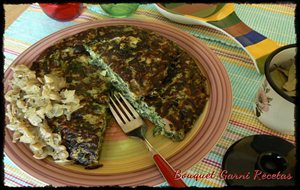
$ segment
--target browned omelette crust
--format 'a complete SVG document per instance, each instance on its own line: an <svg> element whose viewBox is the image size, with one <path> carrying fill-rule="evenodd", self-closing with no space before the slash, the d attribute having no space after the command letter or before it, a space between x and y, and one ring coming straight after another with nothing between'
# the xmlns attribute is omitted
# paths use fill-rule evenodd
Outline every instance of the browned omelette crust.
<svg viewBox="0 0 300 190"><path fill-rule="evenodd" d="M68 121L65 116L57 117L59 118L48 119L48 124L54 131L62 135L62 144L66 146L70 159L89 168L94 168L99 166L99 157L102 144L107 123L107 110L109 98L109 88L110 84L100 73L99 69L95 66L88 64L89 55L81 44L76 44L77 38L70 39L64 40L49 48L33 63L32 70L36 71L37 76L43 76L44 74L53 73L66 78L67 85L67 89L71 90L75 90L76 95L80 97L80 105L84 107L72 113L71 120Z"/></svg>

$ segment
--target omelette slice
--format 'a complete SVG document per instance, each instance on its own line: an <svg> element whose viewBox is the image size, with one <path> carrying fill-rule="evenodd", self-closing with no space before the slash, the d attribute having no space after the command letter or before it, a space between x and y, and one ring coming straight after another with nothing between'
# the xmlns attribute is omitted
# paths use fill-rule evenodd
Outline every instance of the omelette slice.
<svg viewBox="0 0 300 190"><path fill-rule="evenodd" d="M88 54L80 44L61 42L51 47L37 60L33 64L31 69L35 71L38 77L50 73L55 73L66 78L67 87L66 88L70 90L75 90L76 95L80 98L80 105L83 107L72 113L69 119L64 116L48 119L48 123L55 133L59 133L62 138L62 144L66 147L69 154L69 159L74 161L90 169L102 166L99 163L99 159L105 131L107 126L109 94L110 84L105 77L103 77L98 67L88 64Z"/></svg>

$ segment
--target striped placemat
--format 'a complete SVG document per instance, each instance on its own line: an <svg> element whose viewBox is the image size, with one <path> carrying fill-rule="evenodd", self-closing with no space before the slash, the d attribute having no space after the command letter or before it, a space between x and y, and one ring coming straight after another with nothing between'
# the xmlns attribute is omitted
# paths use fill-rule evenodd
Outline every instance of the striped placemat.
<svg viewBox="0 0 300 190"><path fill-rule="evenodd" d="M252 104L257 90L264 76L258 74L250 58L235 41L217 30L203 26L178 24L168 20L158 12L153 4L142 4L131 18L150 20L165 23L176 27L193 35L203 42L214 51L224 65L227 71L231 81L233 93L233 107L231 116L227 127L222 136L212 150L205 157L185 173L204 175L212 173L218 174L221 170L222 159L227 149L236 141L246 136L257 134L267 134L282 137L292 142L296 141L293 136L283 135L267 128L258 121L253 111ZM33 44L48 35L61 29L80 23L96 20L106 19L107 17L98 5L89 4L85 4L86 7L82 15L78 18L70 22L59 22L51 19L45 15L37 4L33 4L4 32L4 50L5 61L4 70L8 67L16 57ZM296 37L294 24L295 18L294 14L295 8L295 4L235 4L236 12L240 19L252 28L271 39L284 44L296 43ZM49 185L39 180L34 178L19 168L5 155L4 160L5 171L4 180L5 186L11 186L16 187L27 186L32 187ZM188 178L184 179L189 186L206 187L221 187L226 186L225 181L217 176L213 178L196 180L192 178ZM168 184L164 183L158 186L165 186Z"/></svg>

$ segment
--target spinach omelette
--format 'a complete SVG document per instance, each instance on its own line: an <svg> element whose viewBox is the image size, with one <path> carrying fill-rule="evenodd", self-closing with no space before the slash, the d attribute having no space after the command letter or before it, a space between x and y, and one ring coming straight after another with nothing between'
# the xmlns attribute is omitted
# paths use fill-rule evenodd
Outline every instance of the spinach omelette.
<svg viewBox="0 0 300 190"><path fill-rule="evenodd" d="M71 36L57 42L52 46L46 49L34 62L31 68L39 78L51 72L66 79L67 89L74 90L80 101L81 108L72 113L71 119L67 120L65 115L47 120L53 132L60 134L64 145L69 153L69 159L88 168L100 167L99 160L105 131L109 122L112 117L108 107L110 93L117 91L121 92L136 109L141 116L150 120L155 126L153 135L163 135L175 141L181 141L192 127L203 111L209 97L206 78L201 72L193 58L174 42L152 31L134 26L121 25L123 26L109 26L90 29Z"/></svg>

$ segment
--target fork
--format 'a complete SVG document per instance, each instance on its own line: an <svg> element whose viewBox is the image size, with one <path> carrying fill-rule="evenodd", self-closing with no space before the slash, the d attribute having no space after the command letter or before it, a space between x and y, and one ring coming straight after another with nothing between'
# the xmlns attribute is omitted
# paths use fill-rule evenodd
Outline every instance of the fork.
<svg viewBox="0 0 300 190"><path fill-rule="evenodd" d="M147 130L147 126L139 115L126 99L125 99L121 93L117 93L119 95L113 94L113 99L110 95L110 102L109 107L114 117L119 125L126 134L131 137L136 137L144 141L148 149L152 154L153 159L160 172L171 187L188 187L181 178L175 179L177 174L173 167L160 155L145 137L145 134Z"/></svg>

